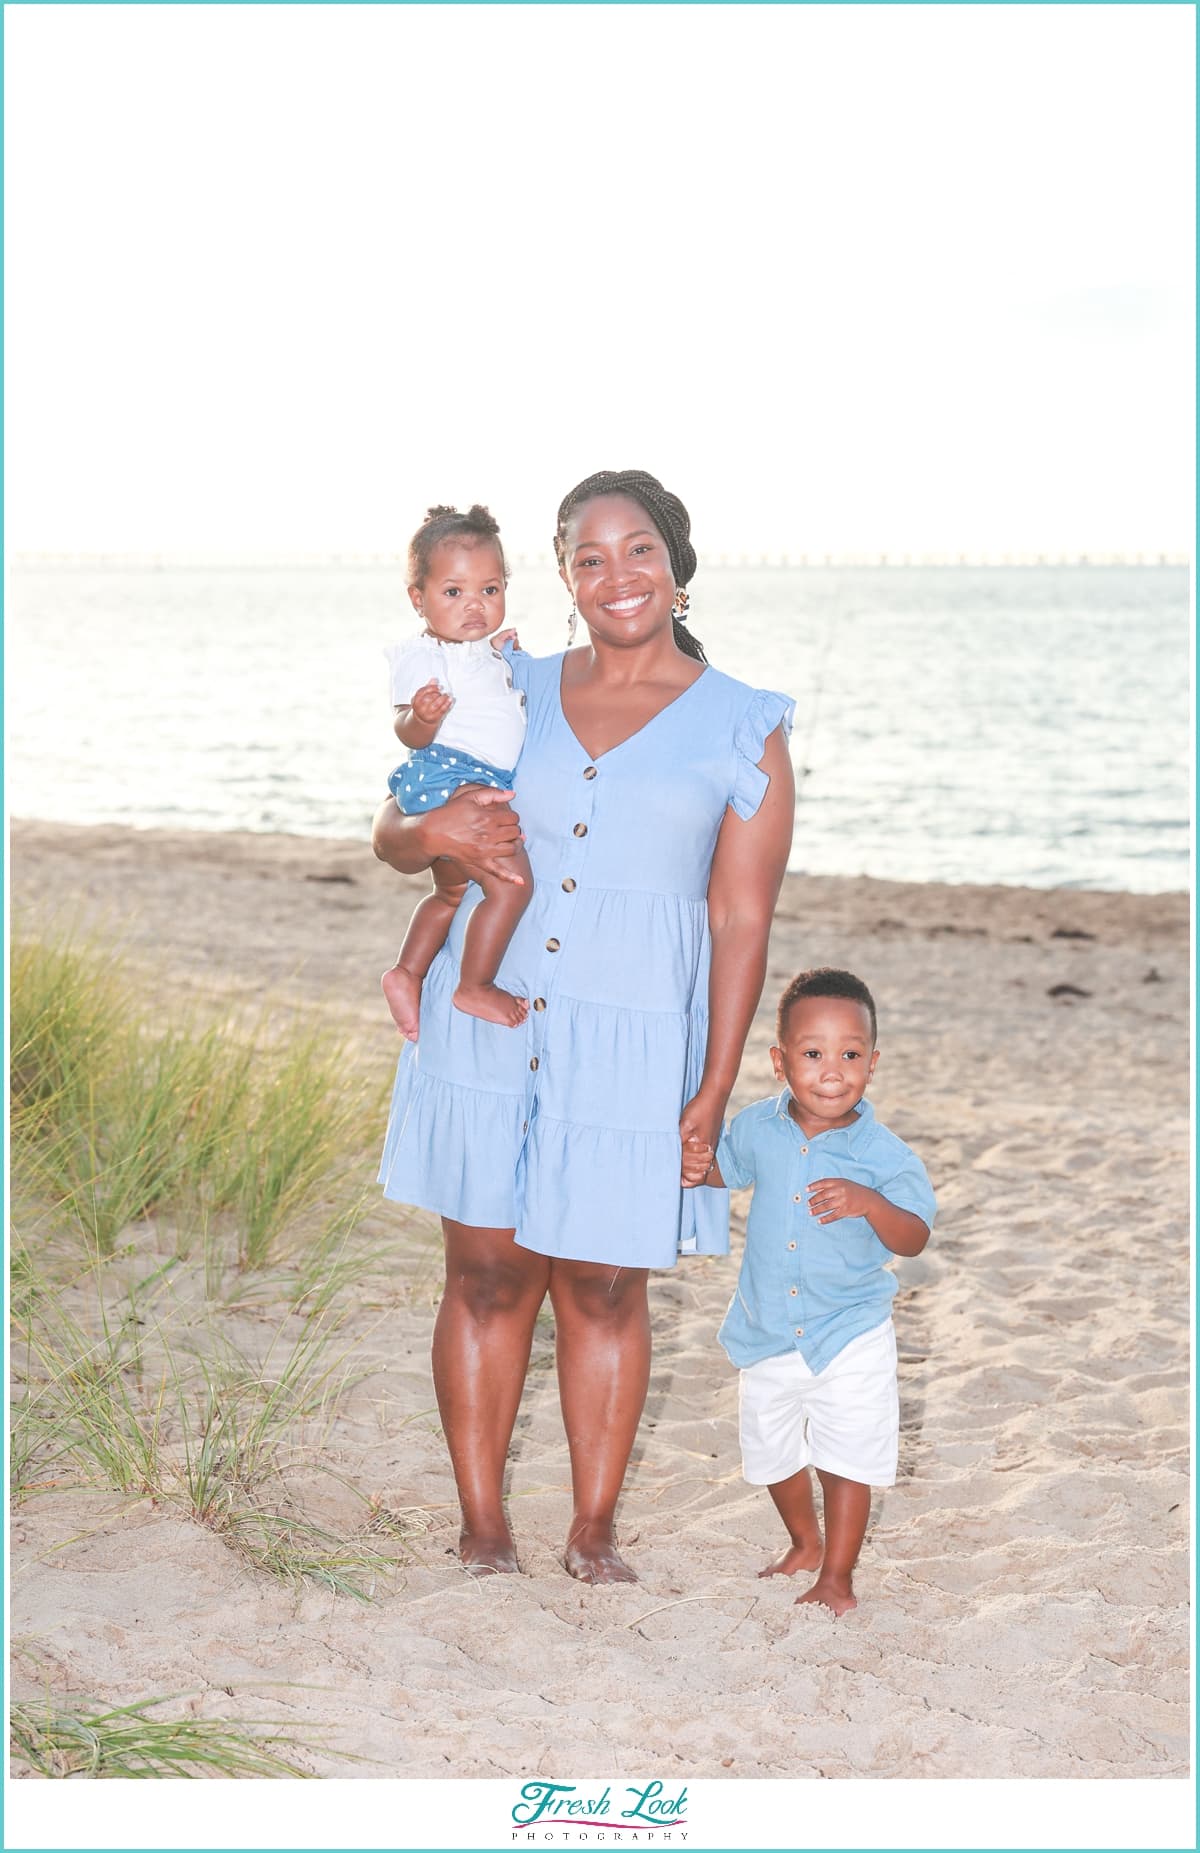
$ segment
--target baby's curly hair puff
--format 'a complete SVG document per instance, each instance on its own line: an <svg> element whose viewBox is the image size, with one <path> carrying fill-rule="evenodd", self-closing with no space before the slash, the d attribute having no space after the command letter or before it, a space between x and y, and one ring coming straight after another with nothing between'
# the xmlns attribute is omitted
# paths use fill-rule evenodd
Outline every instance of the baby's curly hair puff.
<svg viewBox="0 0 1200 1853"><path fill-rule="evenodd" d="M430 568L433 551L444 540L460 536L474 543L484 540L493 542L498 553L504 582L508 582L509 572L500 537L499 524L486 506L476 503L464 512L451 505L440 504L429 507L424 520L409 543L407 557L408 585L422 589Z"/></svg>

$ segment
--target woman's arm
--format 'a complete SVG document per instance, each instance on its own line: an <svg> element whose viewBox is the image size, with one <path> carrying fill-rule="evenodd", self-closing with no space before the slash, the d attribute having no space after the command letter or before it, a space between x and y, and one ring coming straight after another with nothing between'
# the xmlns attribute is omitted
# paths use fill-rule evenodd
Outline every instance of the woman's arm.
<svg viewBox="0 0 1200 1853"><path fill-rule="evenodd" d="M412 817L401 812L392 797L383 801L374 818L372 845L375 855L400 873L416 873L428 868L438 856L450 857L475 881L488 875L523 886L522 878L511 863L522 843L519 820L508 806L512 792L489 790L457 792L446 804L426 815Z"/></svg>
<svg viewBox="0 0 1200 1853"><path fill-rule="evenodd" d="M695 1138L716 1151L727 1100L734 1085L746 1037L765 981L769 932L791 845L794 826L794 776L782 729L776 729L768 738L760 766L771 781L756 814L745 822L728 810L718 837L708 889L708 908L712 947L707 1054L700 1089L681 1117L681 1138Z"/></svg>

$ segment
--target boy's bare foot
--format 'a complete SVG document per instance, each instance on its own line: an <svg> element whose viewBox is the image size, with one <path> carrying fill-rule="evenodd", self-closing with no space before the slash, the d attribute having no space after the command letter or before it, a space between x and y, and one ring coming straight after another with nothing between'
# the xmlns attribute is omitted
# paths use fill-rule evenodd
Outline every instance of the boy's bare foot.
<svg viewBox="0 0 1200 1853"><path fill-rule="evenodd" d="M835 1615L840 1616L855 1608L857 1603L848 1580L840 1583L820 1576L810 1589L796 1599L797 1604L819 1604L831 1609Z"/></svg>
<svg viewBox="0 0 1200 1853"><path fill-rule="evenodd" d="M812 1543L793 1544L784 1554L757 1573L760 1578L776 1575L793 1575L800 1571L819 1569L823 1558L823 1545L819 1537Z"/></svg>
<svg viewBox="0 0 1200 1853"><path fill-rule="evenodd" d="M381 986L391 1014L399 1030L407 1040L414 1042L418 1039L421 981L398 965L385 972L381 980Z"/></svg>
<svg viewBox="0 0 1200 1853"><path fill-rule="evenodd" d="M506 1530L496 1533L472 1533L464 1530L460 1533L459 1554L463 1565L471 1575L480 1577L498 1574L516 1574L520 1572L512 1536Z"/></svg>
<svg viewBox="0 0 1200 1853"><path fill-rule="evenodd" d="M480 1019L511 1027L519 1026L527 1017L529 1008L528 999L513 995L493 984L470 984L463 982L456 987L453 997L455 1007Z"/></svg>
<svg viewBox="0 0 1200 1853"><path fill-rule="evenodd" d="M584 1525L572 1532L567 1544L564 1559L565 1568L576 1579L591 1585L638 1582L636 1574L624 1561L618 1552L610 1525Z"/></svg>

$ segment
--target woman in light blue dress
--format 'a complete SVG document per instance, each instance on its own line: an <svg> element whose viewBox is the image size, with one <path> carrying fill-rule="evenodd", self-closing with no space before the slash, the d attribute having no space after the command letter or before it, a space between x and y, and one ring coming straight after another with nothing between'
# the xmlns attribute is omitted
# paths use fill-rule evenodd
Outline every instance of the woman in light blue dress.
<svg viewBox="0 0 1200 1853"><path fill-rule="evenodd" d="M613 1517L649 1381L648 1269L672 1267L677 1254L728 1252L728 1194L681 1188L681 1139L715 1146L765 974L769 926L790 847L795 793L785 739L794 706L785 695L751 688L711 667L681 620L696 563L686 510L651 475L604 471L573 489L561 506L555 543L561 571L591 643L549 660L513 655L514 682L526 695L527 731L510 810L495 792L464 794L430 816L406 818L387 805L376 818L376 854L408 873L444 854L479 872L503 872L521 828L536 885L496 980L532 1006L515 1030L460 1013L451 1002L470 894L424 984L420 1040L402 1053L380 1174L387 1197L441 1214L448 1272L433 1342L434 1379L462 1507L461 1559L477 1575L518 1569L502 1501L503 1475L538 1311L548 1291L554 1311L560 1394L571 1459L575 1510L563 1561L587 1583L634 1580L616 1547Z"/></svg>

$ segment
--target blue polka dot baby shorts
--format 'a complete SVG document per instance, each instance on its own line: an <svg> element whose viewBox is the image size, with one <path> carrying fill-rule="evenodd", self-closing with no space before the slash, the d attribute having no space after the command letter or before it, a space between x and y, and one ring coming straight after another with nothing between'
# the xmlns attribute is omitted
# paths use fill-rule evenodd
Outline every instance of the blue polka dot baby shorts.
<svg viewBox="0 0 1200 1853"><path fill-rule="evenodd" d="M511 789L514 775L511 770L500 769L479 760L460 749L441 746L435 742L426 747L412 750L408 759L392 772L387 783L400 809L406 814L416 814L438 808L463 784L477 784L501 790Z"/></svg>

